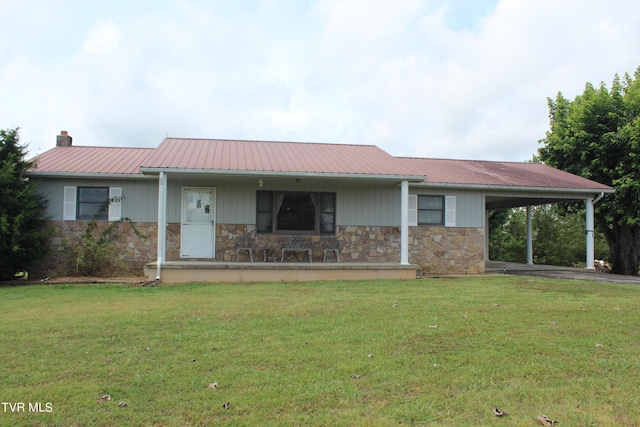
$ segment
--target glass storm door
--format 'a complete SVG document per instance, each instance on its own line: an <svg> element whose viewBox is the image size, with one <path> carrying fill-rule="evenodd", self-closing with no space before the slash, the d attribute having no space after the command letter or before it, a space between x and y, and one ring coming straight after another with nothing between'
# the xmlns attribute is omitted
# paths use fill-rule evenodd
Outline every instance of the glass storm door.
<svg viewBox="0 0 640 427"><path fill-rule="evenodd" d="M182 193L181 254L181 258L198 258L213 259L215 252L215 210L216 188L183 188Z"/></svg>

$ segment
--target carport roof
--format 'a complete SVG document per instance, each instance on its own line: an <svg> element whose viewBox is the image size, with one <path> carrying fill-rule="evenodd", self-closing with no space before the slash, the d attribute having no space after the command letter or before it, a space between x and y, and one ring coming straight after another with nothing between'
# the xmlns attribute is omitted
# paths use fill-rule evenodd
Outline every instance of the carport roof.
<svg viewBox="0 0 640 427"><path fill-rule="evenodd" d="M462 187L479 186L493 188L563 189L572 190L591 190L608 192L613 191L611 187L540 163L522 162L510 162L413 158L399 158L409 174L421 172L427 175L424 185L458 186Z"/></svg>

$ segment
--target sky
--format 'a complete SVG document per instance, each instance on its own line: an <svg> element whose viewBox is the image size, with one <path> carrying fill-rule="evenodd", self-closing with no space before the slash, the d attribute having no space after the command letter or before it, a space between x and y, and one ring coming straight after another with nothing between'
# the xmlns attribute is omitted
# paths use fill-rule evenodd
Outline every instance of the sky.
<svg viewBox="0 0 640 427"><path fill-rule="evenodd" d="M32 157L54 147L60 130L68 130L74 145L156 147L167 137L363 144L375 145L396 156L513 161L530 161L549 127L547 99L561 93L570 100L583 91L587 82L610 85L615 74L634 73L640 65L640 3L636 0L112 0L0 0L0 129L20 128L20 138Z"/></svg>

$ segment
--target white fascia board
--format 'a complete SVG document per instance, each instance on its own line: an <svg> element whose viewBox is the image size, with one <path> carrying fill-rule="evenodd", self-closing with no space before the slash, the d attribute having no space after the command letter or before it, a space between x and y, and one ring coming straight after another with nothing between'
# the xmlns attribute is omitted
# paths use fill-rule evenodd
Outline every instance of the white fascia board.
<svg viewBox="0 0 640 427"><path fill-rule="evenodd" d="M31 172L27 172L23 175L30 177L37 178L80 178L103 179L156 179L158 177L140 174L120 174L98 173L89 173L67 172L41 172L33 171Z"/></svg>
<svg viewBox="0 0 640 427"><path fill-rule="evenodd" d="M441 183L426 183L412 183L411 186L417 188L450 188L464 190L466 189L481 190L489 192L492 191L526 191L547 192L570 193L590 194L591 195L595 193L614 193L616 189L582 188L560 187L542 187L504 186L489 185L473 184Z"/></svg>

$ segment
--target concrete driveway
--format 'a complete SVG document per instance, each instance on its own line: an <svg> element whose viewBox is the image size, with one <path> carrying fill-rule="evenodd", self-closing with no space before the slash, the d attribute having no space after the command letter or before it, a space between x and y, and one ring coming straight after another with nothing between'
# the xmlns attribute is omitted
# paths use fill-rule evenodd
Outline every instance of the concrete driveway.
<svg viewBox="0 0 640 427"><path fill-rule="evenodd" d="M498 274L523 275L561 279L586 280L610 283L640 285L640 277L636 276L626 276L604 273L597 273L588 269L541 265L532 265L494 261L485 261L485 273Z"/></svg>

